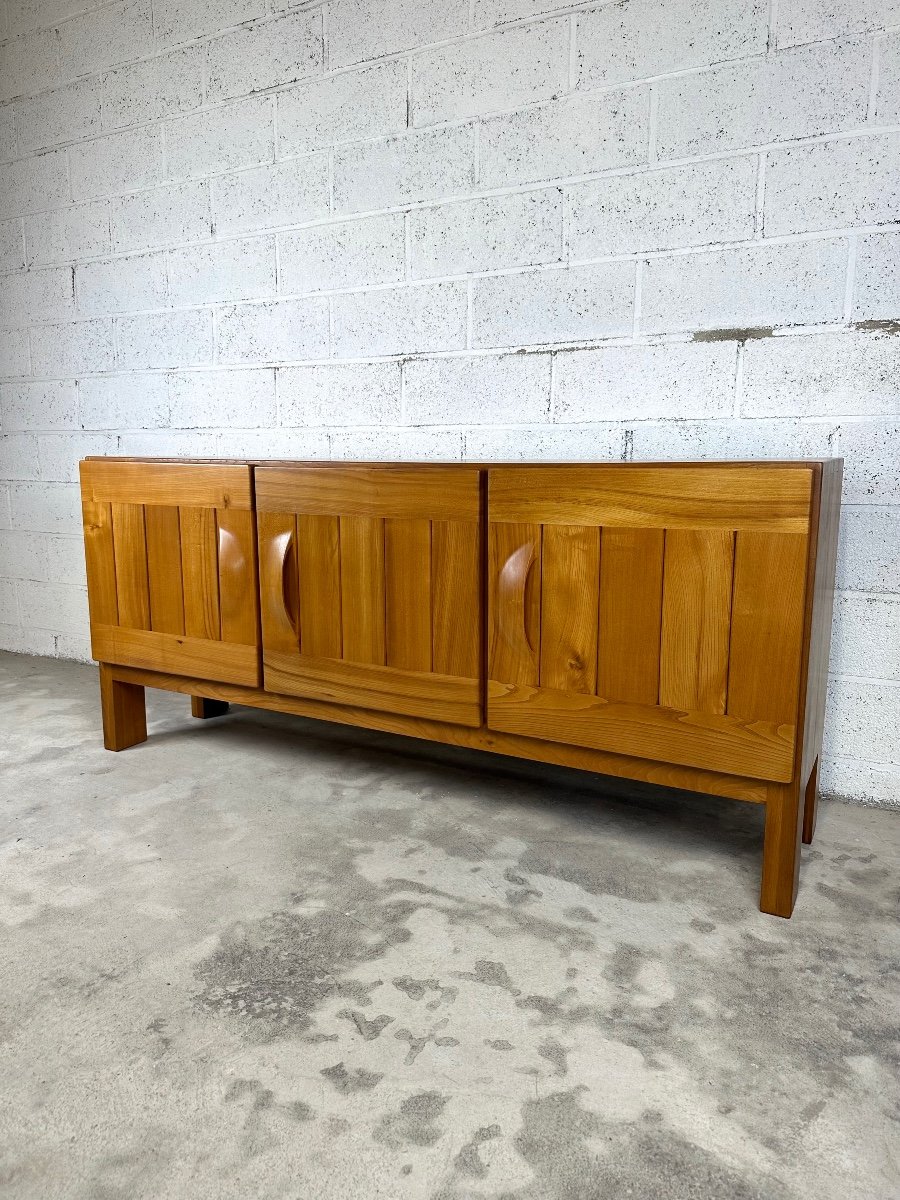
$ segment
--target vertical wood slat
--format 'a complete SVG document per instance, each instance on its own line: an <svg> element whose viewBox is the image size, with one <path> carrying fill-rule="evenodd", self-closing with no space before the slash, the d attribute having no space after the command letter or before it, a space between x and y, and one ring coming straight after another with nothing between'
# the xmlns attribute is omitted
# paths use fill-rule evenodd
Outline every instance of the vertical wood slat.
<svg viewBox="0 0 900 1200"><path fill-rule="evenodd" d="M542 529L539 524L502 522L489 525L489 678L504 683L537 686L539 680L541 587L541 555Z"/></svg>
<svg viewBox="0 0 900 1200"><path fill-rule="evenodd" d="M738 532L736 536L727 711L736 716L791 725L796 724L802 650L808 540L806 534Z"/></svg>
<svg viewBox="0 0 900 1200"><path fill-rule="evenodd" d="M143 506L139 504L123 503L113 503L111 507L116 574L116 589L118 605L118 624L125 627L150 630L150 606L146 543Z"/></svg>
<svg viewBox="0 0 900 1200"><path fill-rule="evenodd" d="M341 607L343 660L347 661L381 665L385 664L385 583L384 560L384 520L374 517L340 516Z"/></svg>
<svg viewBox="0 0 900 1200"><path fill-rule="evenodd" d="M482 625L480 535L478 522L436 521L432 523L432 658L434 672L468 678L478 678L479 672L481 629Z"/></svg>
<svg viewBox="0 0 900 1200"><path fill-rule="evenodd" d="M431 522L426 519L389 518L384 522L386 665L402 669L429 672L432 668Z"/></svg>
<svg viewBox="0 0 900 1200"><path fill-rule="evenodd" d="M596 688L598 622L598 595L600 560L600 532L596 526L554 525L546 525L543 530L541 584L540 686L549 688L593 695Z"/></svg>
<svg viewBox="0 0 900 1200"><path fill-rule="evenodd" d="M297 593L296 557L290 551L296 535L295 515L270 512L259 512L257 518L257 533L259 552L259 585L261 630L264 650L297 654L299 647L297 631L291 621L291 612L287 605Z"/></svg>
<svg viewBox="0 0 900 1200"><path fill-rule="evenodd" d="M663 593L659 704L686 712L697 711L714 714L725 714L734 549L734 532L729 530L697 530L669 529L666 534Z"/></svg>
<svg viewBox="0 0 900 1200"><path fill-rule="evenodd" d="M341 659L342 652L340 546L339 517L298 514L297 519L297 552L299 576L299 613L302 653L318 657Z"/></svg>
<svg viewBox="0 0 900 1200"><path fill-rule="evenodd" d="M249 510L231 509L216 509L216 520L218 535L218 575L222 640L242 645L255 645L257 638L258 593L256 556L254 544L253 514Z"/></svg>
<svg viewBox="0 0 900 1200"><path fill-rule="evenodd" d="M221 640L218 568L216 510L212 508L181 507L180 512L182 563L184 590L185 635L213 640Z"/></svg>
<svg viewBox="0 0 900 1200"><path fill-rule="evenodd" d="M112 515L111 505L107 503L85 501L82 506L88 592L91 621L95 623L114 625L118 623L118 602L117 598Z"/></svg>
<svg viewBox="0 0 900 1200"><path fill-rule="evenodd" d="M605 527L601 537L597 695L606 699L632 703L654 705L658 704L659 690L663 563L665 530L659 529Z"/></svg>
<svg viewBox="0 0 900 1200"><path fill-rule="evenodd" d="M150 604L151 627L154 631L175 634L184 634L184 603L179 514L176 506L148 505L145 509L145 526Z"/></svg>

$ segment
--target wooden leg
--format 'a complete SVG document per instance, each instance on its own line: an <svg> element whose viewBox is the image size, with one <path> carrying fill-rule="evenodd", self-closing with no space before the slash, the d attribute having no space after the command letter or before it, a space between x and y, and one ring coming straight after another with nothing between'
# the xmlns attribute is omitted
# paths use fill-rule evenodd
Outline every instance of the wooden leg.
<svg viewBox="0 0 900 1200"><path fill-rule="evenodd" d="M218 717L226 714L230 708L228 702L191 695L191 712L193 717L203 719Z"/></svg>
<svg viewBox="0 0 900 1200"><path fill-rule="evenodd" d="M113 668L101 663L99 669L104 742L106 749L113 751L120 751L147 740L145 696L144 686L118 681L113 676Z"/></svg>
<svg viewBox="0 0 900 1200"><path fill-rule="evenodd" d="M760 911L786 918L791 916L798 891L802 810L799 782L787 784L770 784L767 790L766 813L760 901Z"/></svg>
<svg viewBox="0 0 900 1200"><path fill-rule="evenodd" d="M802 841L806 844L812 843L816 825L818 801L818 782L819 760L817 756L805 789Z"/></svg>

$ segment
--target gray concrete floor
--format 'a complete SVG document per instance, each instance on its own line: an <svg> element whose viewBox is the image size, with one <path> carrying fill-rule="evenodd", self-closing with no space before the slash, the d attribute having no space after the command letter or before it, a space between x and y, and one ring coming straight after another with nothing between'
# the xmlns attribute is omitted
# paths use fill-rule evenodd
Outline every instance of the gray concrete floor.
<svg viewBox="0 0 900 1200"><path fill-rule="evenodd" d="M763 811L754 805L630 789L587 777L240 709L214 722L191 721L187 698L150 692L150 742L116 756L102 750L95 669L76 664L0 655L0 1193L5 1198L392 1198L544 1200L651 1198L895 1200L900 1193L900 1042L898 1036L900 813L825 804L815 845L805 851L800 900L791 923L758 914L756 900Z"/></svg>

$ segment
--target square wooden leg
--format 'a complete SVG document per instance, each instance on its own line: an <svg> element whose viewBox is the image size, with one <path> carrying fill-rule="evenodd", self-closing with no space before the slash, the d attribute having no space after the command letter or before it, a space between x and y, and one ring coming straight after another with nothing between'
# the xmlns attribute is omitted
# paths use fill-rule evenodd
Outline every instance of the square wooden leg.
<svg viewBox="0 0 900 1200"><path fill-rule="evenodd" d="M760 901L760 911L786 918L791 916L798 891L802 816L801 791L798 782L787 784L770 784L767 790L766 813Z"/></svg>
<svg viewBox="0 0 900 1200"><path fill-rule="evenodd" d="M114 678L112 668L105 664L100 664L99 670L104 741L105 748L112 751L120 751L147 740L145 690L143 686L119 681Z"/></svg>
<svg viewBox="0 0 900 1200"><path fill-rule="evenodd" d="M228 712L229 708L228 702L191 695L191 713L194 718L207 719L224 715Z"/></svg>
<svg viewBox="0 0 900 1200"><path fill-rule="evenodd" d="M806 844L812 843L816 825L818 801L818 785L819 759L817 756L805 789L802 841Z"/></svg>

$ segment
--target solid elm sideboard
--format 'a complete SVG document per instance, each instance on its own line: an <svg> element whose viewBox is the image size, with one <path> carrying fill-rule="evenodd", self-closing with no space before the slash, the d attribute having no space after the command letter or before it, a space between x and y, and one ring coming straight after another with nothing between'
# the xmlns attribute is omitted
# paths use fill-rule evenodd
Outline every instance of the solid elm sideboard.
<svg viewBox="0 0 900 1200"><path fill-rule="evenodd" d="M842 466L840 459L794 462L525 465L296 463L92 458L80 464L93 654L99 662L105 746L118 751L146 739L145 686L190 694L194 716L218 715L234 702L760 803L766 806L760 907L789 918L797 893L801 841L813 838L823 724Z"/></svg>

